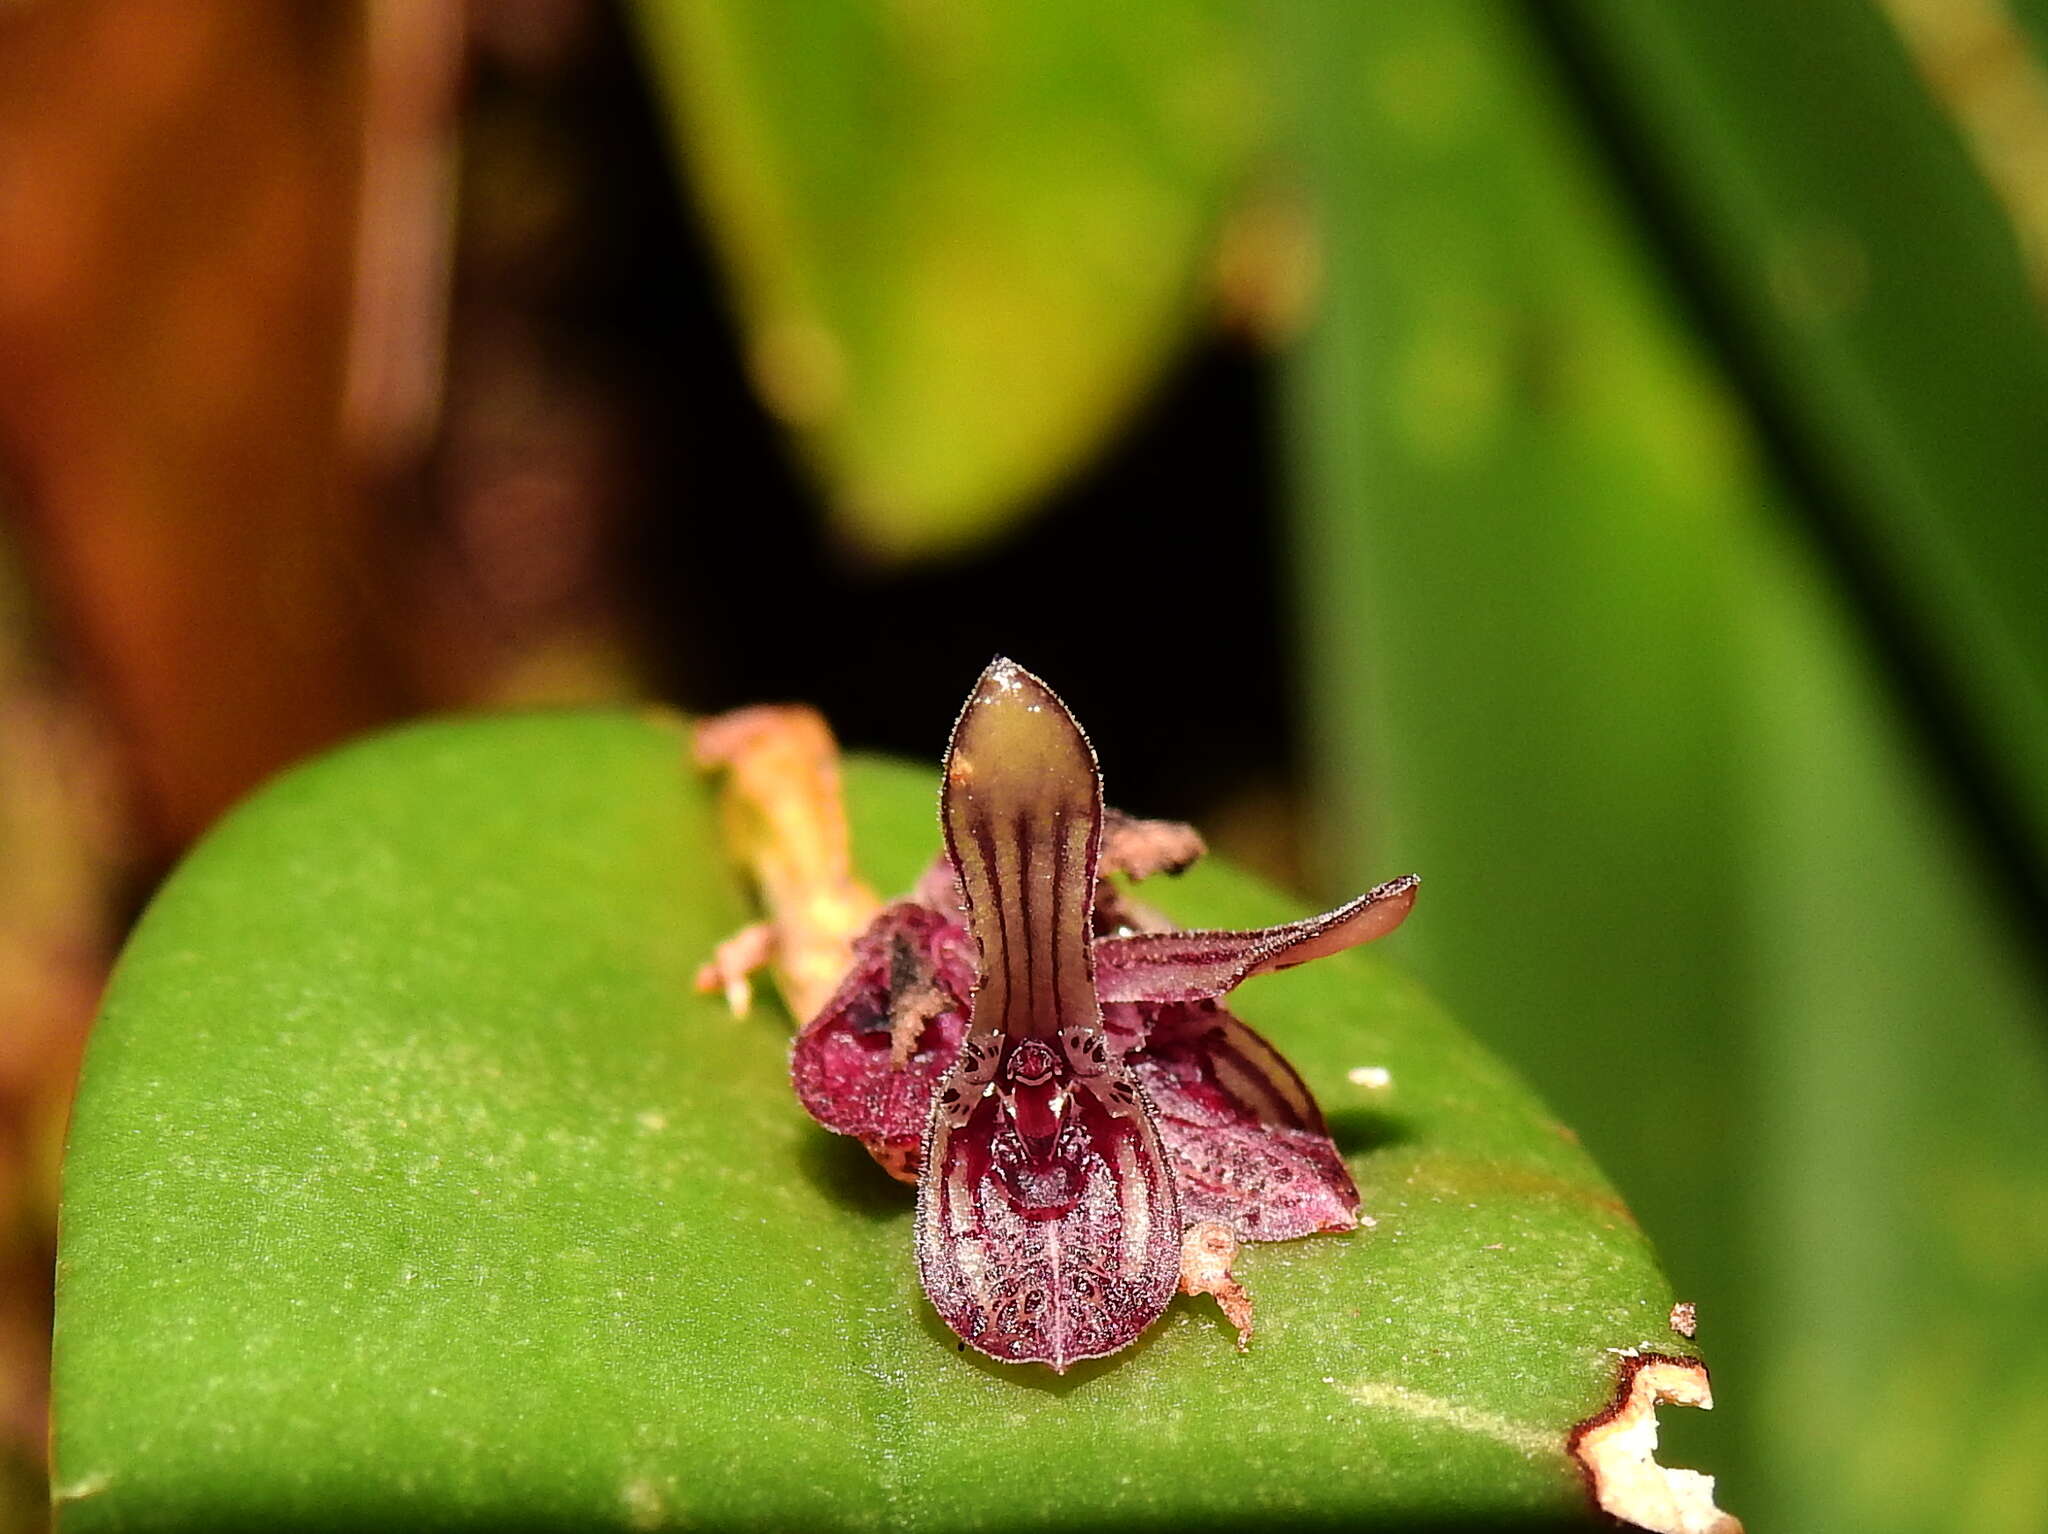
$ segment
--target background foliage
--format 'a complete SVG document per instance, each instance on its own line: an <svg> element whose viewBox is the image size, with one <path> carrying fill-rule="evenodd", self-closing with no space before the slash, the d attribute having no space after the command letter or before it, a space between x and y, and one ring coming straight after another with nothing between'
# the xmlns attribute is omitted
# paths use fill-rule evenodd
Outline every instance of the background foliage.
<svg viewBox="0 0 2048 1534"><path fill-rule="evenodd" d="M698 709L776 695L823 702L853 740L929 757L964 680L999 646L1058 679L1079 713L1139 742L1112 779L1134 809L1201 816L1243 860L1332 889L1415 866L1430 880L1405 957L1588 1138L1701 1308L1721 1410L1674 1430L1756 1527L2033 1529L2048 1512L2037 1316L2048 1297L2048 607L2040 593L2048 385L2048 12L2035 0L1511 4L1078 6L519 0L264 10L204 0L91 0L0 15L0 488L11 575L0 611L0 1168L6 1248L0 1354L16 1504L35 1516L56 1126L104 965L151 882L220 810L277 767L371 724L445 706L659 695Z"/></svg>

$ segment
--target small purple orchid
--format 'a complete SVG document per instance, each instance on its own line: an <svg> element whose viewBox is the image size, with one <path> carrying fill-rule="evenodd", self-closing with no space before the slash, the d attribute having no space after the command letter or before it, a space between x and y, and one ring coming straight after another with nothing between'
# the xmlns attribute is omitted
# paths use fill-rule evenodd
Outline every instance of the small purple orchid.
<svg viewBox="0 0 2048 1534"><path fill-rule="evenodd" d="M966 1343L1000 1360L1066 1366L1128 1346L1158 1317L1179 1286L1217 1288L1184 1272L1183 1237L1197 1230L1264 1242L1356 1227L1359 1196L1307 1088L1286 1060L1217 1000L1241 983L1390 933L1410 911L1419 881L1402 877L1318 917L1249 932L1177 932L1123 895L1104 875L1178 871L1203 850L1190 828L1105 813L1095 754L1071 713L1041 680L1002 658L984 672L952 732L941 798L946 850L908 898L884 909L855 943L853 968L795 1042L791 1075L802 1103L827 1129L858 1137L893 1176L917 1183L916 1253L923 1286L941 1316Z"/></svg>

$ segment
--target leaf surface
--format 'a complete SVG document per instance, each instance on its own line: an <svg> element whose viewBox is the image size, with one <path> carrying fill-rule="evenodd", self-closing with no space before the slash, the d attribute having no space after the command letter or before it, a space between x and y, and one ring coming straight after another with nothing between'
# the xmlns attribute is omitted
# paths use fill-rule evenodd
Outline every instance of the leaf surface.
<svg viewBox="0 0 2048 1534"><path fill-rule="evenodd" d="M1054 1376L961 1354L917 1291L909 1198L856 1145L812 1126L788 1088L788 1021L766 1002L744 1021L690 988L696 964L746 914L677 729L632 715L553 714L434 724L377 739L290 775L227 820L165 888L124 956L84 1072L67 1164L57 1352L57 1479L66 1529L445 1527L1222 1527L1267 1520L1408 1528L1416 1520L1577 1521L1586 1501L1564 1437L1609 1400L1623 1347L1691 1353L1665 1326L1672 1298L1642 1236L1588 1158L1522 1086L1378 955L1345 954L1246 986L1236 1005L1290 1056L1319 1095L1378 1228L1247 1249L1236 1269L1259 1301L1258 1334L1244 1357L1214 1307L1184 1299L1131 1351ZM880 889L907 888L938 837L929 773L858 762L849 775L857 856ZM1298 914L1239 874L1208 867L1150 892L1182 922L1236 927ZM1389 1086L1353 1083L1359 1066L1387 1070Z"/></svg>

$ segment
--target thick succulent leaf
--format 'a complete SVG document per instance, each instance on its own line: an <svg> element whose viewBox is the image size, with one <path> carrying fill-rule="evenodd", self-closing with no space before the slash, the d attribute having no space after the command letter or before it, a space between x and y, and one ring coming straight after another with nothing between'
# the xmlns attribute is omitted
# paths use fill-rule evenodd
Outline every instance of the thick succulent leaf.
<svg viewBox="0 0 2048 1534"><path fill-rule="evenodd" d="M678 148L728 273L757 390L794 431L820 475L841 530L867 551L894 558L929 553L983 538L1095 449L1171 359L1194 318L1226 198L1263 145L1262 84L1239 0L1134 0L1109 8L1079 0L986 0L971 6L822 0L766 5L730 0L636 0L651 58L672 105Z"/></svg>
<svg viewBox="0 0 2048 1534"><path fill-rule="evenodd" d="M84 1070L67 1164L58 1315L56 1469L67 1529L526 1528L1220 1527L1275 1520L1356 1528L1580 1519L1586 1499L1565 1435L1606 1406L1631 1346L1689 1355L1646 1241L1583 1151L1523 1088L1377 955L1347 954L1245 987L1238 1009L1286 1050L1323 1102L1376 1228L1245 1250L1236 1267L1260 1305L1249 1355L1209 1301L1180 1300L1135 1347L1055 1379L961 1353L919 1293L909 1193L808 1118L787 1085L788 1026L768 999L741 1021L691 983L709 946L744 919L706 787L686 770L683 733L632 715L539 715L426 726L371 742L287 777L227 820L166 886L124 956ZM860 869L878 889L907 889L933 852L930 773L856 763L848 775ZM1217 927L1284 921L1288 906L1225 868L1198 868L1158 894L1178 921Z"/></svg>

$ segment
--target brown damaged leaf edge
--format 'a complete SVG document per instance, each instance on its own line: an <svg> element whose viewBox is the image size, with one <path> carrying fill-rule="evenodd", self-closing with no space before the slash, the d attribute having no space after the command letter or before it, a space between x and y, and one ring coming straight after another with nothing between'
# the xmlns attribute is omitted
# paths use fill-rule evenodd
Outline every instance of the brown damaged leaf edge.
<svg viewBox="0 0 2048 1534"><path fill-rule="evenodd" d="M1073 715L1040 679L1003 658L985 669L955 726L947 754L940 808L945 850L908 897L883 908L847 947L850 871L829 736L807 710L748 710L700 729L698 760L727 767L737 850L756 872L772 921L724 946L698 983L743 999L746 970L771 961L803 1025L791 1056L797 1096L826 1129L858 1137L890 1174L917 1185L916 1258L926 1296L963 1342L1002 1361L1067 1366L1121 1350L1154 1322L1177 1290L1214 1295L1244 1342L1251 1334L1251 1301L1230 1271L1239 1244L1357 1228L1359 1197L1312 1097L1290 1064L1219 1001L1243 980L1355 946L1394 930L1414 904L1416 879L1393 880L1324 915L1251 932L1178 932L1106 879L1178 872L1204 850L1190 827L1136 819L1105 809L1094 753ZM827 880L827 921L793 875L807 869ZM830 956L843 977L820 1006L812 986ZM765 846L764 827L797 835L795 851ZM799 952L818 961L799 986L787 970ZM796 795L795 808L759 802L761 794Z"/></svg>
<svg viewBox="0 0 2048 1534"><path fill-rule="evenodd" d="M1621 1358L1614 1398L1602 1412L1575 1427L1567 1440L1568 1450L1586 1477L1592 1496L1601 1509L1625 1523L1653 1534L1744 1534L1741 1522L1714 1505L1715 1478L1689 1469L1662 1467L1655 1459L1658 1437L1657 1406L1670 1404L1712 1409L1712 1397L1707 1368L1695 1358L1638 1352Z"/></svg>

